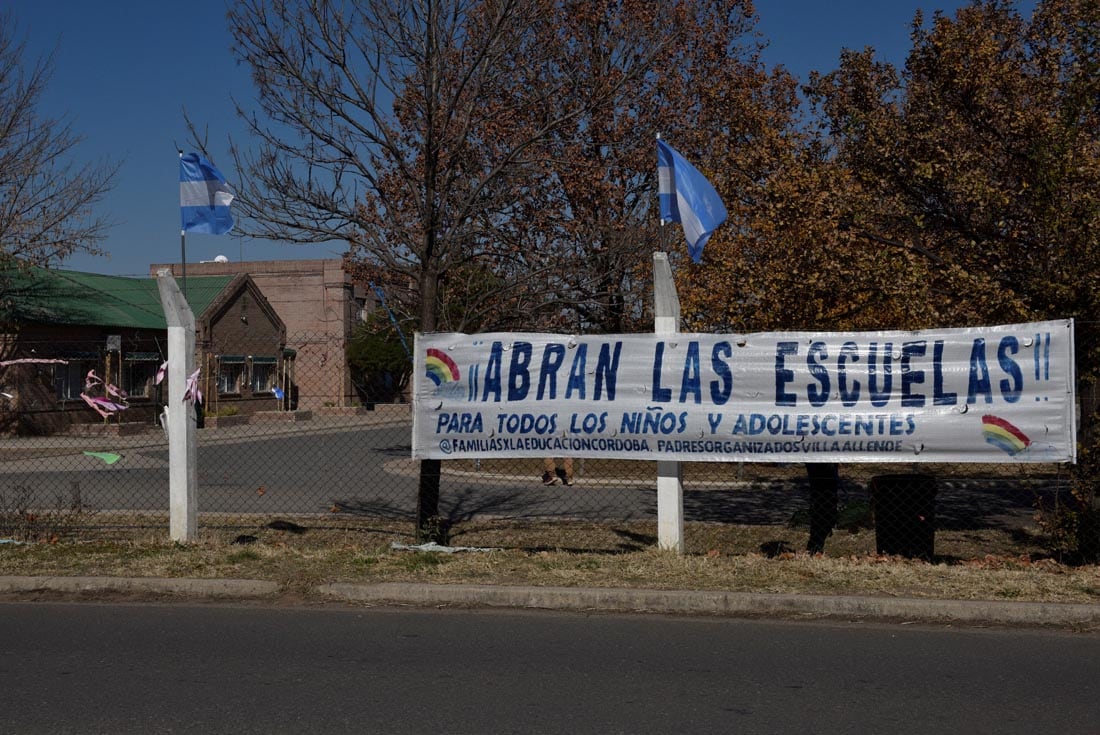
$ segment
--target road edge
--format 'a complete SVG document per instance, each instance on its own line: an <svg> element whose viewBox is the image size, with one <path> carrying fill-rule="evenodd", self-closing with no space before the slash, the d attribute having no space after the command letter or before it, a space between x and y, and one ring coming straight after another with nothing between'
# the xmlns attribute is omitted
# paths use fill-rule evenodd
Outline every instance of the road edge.
<svg viewBox="0 0 1100 735"><path fill-rule="evenodd" d="M634 612L728 616L805 616L981 624L1072 627L1100 625L1100 604L925 599L840 595L791 595L699 590L660 590L648 589L382 583L375 584L331 583L314 588L317 593L342 600L380 604L401 604L423 606L452 606L614 612Z"/></svg>
<svg viewBox="0 0 1100 735"><path fill-rule="evenodd" d="M711 590L666 590L652 589L408 583L337 583L315 585L304 599L394 606L529 609L581 612L636 613L746 617L821 618L1064 628L1100 628L1100 604L928 599L848 595L792 595ZM0 576L0 594L19 595L48 592L88 599L96 595L127 594L170 595L183 598L246 599L278 598L287 592L279 582L243 579L152 578L39 576L35 577Z"/></svg>

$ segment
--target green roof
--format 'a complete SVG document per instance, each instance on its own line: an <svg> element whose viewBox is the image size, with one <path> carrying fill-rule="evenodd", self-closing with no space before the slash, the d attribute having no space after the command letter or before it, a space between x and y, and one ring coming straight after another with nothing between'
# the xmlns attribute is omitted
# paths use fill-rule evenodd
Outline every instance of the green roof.
<svg viewBox="0 0 1100 735"><path fill-rule="evenodd" d="M17 322L155 329L167 329L156 278L135 278L31 267L22 269L10 269L0 276L0 317ZM185 295L197 319L236 276L194 276L187 278Z"/></svg>

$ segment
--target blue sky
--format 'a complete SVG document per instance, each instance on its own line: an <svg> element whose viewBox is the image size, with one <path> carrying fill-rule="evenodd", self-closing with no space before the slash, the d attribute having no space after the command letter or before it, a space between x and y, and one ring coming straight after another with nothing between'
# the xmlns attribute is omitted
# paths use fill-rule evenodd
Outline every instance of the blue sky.
<svg viewBox="0 0 1100 735"><path fill-rule="evenodd" d="M77 151L81 161L115 160L123 163L114 188L102 204L102 214L117 222L104 244L109 257L74 256L62 267L105 274L146 275L151 262L179 262L180 254L177 145L188 147L182 110L208 129L212 155L231 183L236 177L225 149L227 135L241 136L232 107L232 97L246 103L252 98L248 69L237 65L230 51L231 39L226 28L224 0L189 0L185 3L167 3L154 0L27 0L9 5L32 58L55 51L54 73L39 110L43 116L65 116L84 141ZM908 49L909 22L920 7L929 19L936 8L951 14L966 2L944 0L758 0L759 29L770 42L764 58L769 65L781 64L804 81L810 70L833 70L842 48L874 47L882 59L901 64ZM236 237L189 234L186 243L188 261L209 260L222 253L233 260L340 257L341 251L332 245L290 245Z"/></svg>

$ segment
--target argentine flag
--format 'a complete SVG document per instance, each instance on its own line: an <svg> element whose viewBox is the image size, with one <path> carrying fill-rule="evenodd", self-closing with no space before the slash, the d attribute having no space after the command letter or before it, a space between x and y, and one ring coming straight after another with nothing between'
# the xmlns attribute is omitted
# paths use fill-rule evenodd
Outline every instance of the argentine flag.
<svg viewBox="0 0 1100 735"><path fill-rule="evenodd" d="M211 234L225 234L232 229L234 222L230 207L234 195L220 171L206 159L196 152L180 156L180 182L181 228L182 232L193 232Z"/></svg>
<svg viewBox="0 0 1100 735"><path fill-rule="evenodd" d="M665 222L681 222L687 242L689 255L696 264L700 262L703 248L710 236L727 218L727 212L721 199L707 179L674 149L658 138L658 172L660 217Z"/></svg>

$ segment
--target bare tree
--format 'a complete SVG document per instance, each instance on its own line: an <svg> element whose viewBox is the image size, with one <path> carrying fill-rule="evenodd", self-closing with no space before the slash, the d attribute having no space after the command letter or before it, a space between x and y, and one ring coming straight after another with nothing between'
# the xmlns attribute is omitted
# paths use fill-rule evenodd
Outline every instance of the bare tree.
<svg viewBox="0 0 1100 735"><path fill-rule="evenodd" d="M544 182L548 164L536 144L600 101L570 86L583 78L573 73L546 75L547 68L567 69L572 62L539 43L556 14L546 12L549 0L267 0L241 0L228 15L238 57L252 69L259 111L237 108L257 146L249 150L230 146L242 181L238 191L239 229L249 235L302 243L344 240L365 276L392 289L390 302L412 316L421 331L482 326L495 313L522 315L537 296L535 285L549 266L543 250L508 235L523 228L523 191ZM437 529L439 461L422 462L417 529L432 537ZM611 93L622 80L605 86Z"/></svg>
<svg viewBox="0 0 1100 735"><path fill-rule="evenodd" d="M104 238L111 222L95 214L94 207L110 189L119 165L103 162L80 165L72 160L72 154L82 139L74 134L66 120L40 116L38 107L52 70L52 56L25 65L25 43L17 39L16 24L10 13L0 14L0 267L10 266L15 261L43 266L57 263L74 252L101 253L98 245Z"/></svg>
<svg viewBox="0 0 1100 735"><path fill-rule="evenodd" d="M388 0L342 1L245 0L230 10L229 19L239 57L252 68L260 114L237 107L258 147L231 149L243 180L237 199L241 230L250 235L301 243L346 240L353 254L382 281L408 290L412 297L392 301L414 308L419 329L436 330L442 311L439 290L445 279L503 254L481 250L496 218L506 218L517 197L513 187L532 171L533 162L524 156L535 141L580 112L580 104L565 102L567 90L531 89L520 98L512 93L533 68L544 62L529 30L540 22L539 3L528 0ZM479 138L497 125L510 128L507 147L498 147ZM537 106L548 113L535 123L516 106Z"/></svg>

